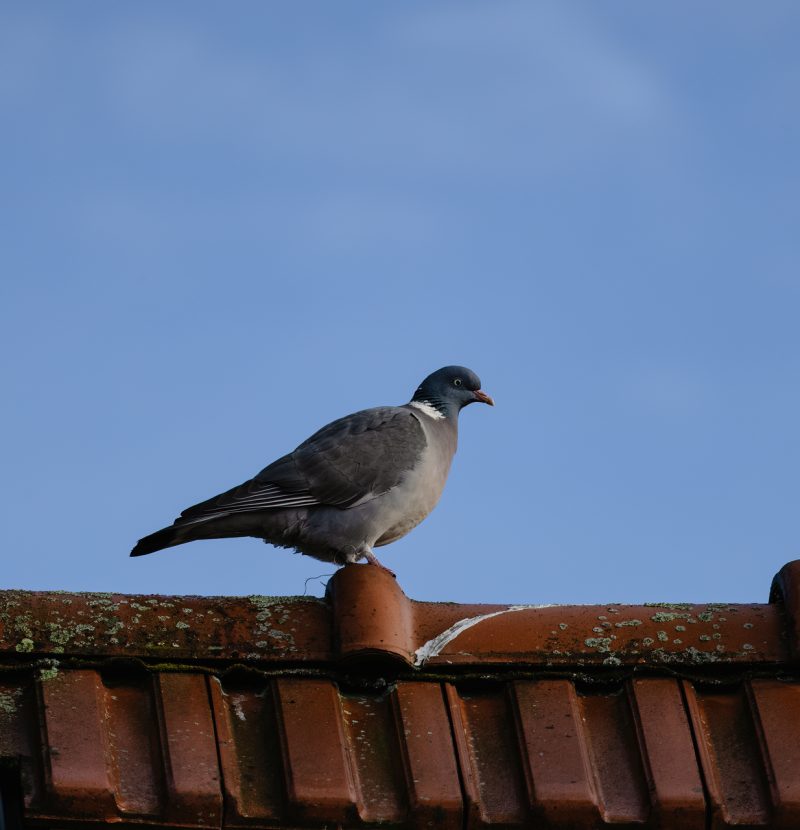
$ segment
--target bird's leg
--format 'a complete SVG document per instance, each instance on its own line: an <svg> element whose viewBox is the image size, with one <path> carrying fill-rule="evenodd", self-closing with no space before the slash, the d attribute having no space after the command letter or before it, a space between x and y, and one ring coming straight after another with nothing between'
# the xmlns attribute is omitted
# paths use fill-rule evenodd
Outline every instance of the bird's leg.
<svg viewBox="0 0 800 830"><path fill-rule="evenodd" d="M378 567L385 571L393 577L396 578L396 574L390 569L381 563L368 545L364 545L361 550L363 556L366 560L368 564Z"/></svg>

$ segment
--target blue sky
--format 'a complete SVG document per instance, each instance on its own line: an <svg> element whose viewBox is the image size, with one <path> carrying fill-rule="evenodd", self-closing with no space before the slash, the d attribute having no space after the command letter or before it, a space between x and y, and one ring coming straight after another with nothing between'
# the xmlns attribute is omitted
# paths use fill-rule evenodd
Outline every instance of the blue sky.
<svg viewBox="0 0 800 830"><path fill-rule="evenodd" d="M0 11L0 105L4 114L0 281L3 587L162 593L297 594L331 567L249 539L196 543L131 561L127 555L136 539L171 522L181 509L243 481L333 418L367 406L405 402L424 375L444 364L463 363L478 372L498 406L469 408L462 414L459 452L440 506L412 535L380 551L408 594L417 599L498 602L765 601L773 572L799 556L800 292L798 226L800 11L794 3L524 3L274 3L140 2L6 3Z"/></svg>

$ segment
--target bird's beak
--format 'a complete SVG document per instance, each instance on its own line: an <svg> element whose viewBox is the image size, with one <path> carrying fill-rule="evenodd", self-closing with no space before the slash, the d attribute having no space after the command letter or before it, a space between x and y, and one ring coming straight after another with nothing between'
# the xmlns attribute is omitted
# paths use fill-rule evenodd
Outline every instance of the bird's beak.
<svg viewBox="0 0 800 830"><path fill-rule="evenodd" d="M487 394L481 390L474 391L474 398L476 401L485 403L491 406L494 406L494 402L492 398Z"/></svg>

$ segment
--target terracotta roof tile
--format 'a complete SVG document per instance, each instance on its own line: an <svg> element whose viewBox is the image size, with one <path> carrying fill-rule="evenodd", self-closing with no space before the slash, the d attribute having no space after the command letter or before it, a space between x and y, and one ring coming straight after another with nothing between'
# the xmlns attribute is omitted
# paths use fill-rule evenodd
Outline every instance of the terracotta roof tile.
<svg viewBox="0 0 800 830"><path fill-rule="evenodd" d="M5 592L0 596L0 761L18 768L27 825L44 827L116 822L132 827L243 828L361 827L378 823L399 827L676 827L800 827L800 689L797 646L798 562L789 564L776 579L772 604L522 608L408 601L394 581L372 567L352 566L337 572L328 600L244 598L139 597ZM8 771L0 783L4 801L15 798Z"/></svg>

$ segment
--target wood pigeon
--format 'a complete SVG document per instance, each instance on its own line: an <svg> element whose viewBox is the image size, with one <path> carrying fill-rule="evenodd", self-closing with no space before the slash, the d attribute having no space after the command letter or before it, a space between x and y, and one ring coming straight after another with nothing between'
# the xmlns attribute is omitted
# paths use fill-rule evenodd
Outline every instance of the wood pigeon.
<svg viewBox="0 0 800 830"><path fill-rule="evenodd" d="M278 459L245 483L183 511L174 524L139 540L130 556L139 556L195 540L249 536L329 562L344 564L366 559L367 563L383 567L372 550L403 537L429 514L441 496L457 444L458 412L474 401L494 405L492 398L481 390L478 375L463 366L447 366L427 376L406 405L371 408L340 418L319 430L290 453Z"/></svg>

